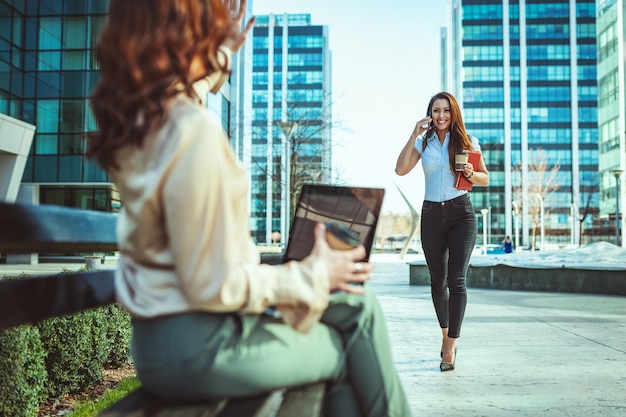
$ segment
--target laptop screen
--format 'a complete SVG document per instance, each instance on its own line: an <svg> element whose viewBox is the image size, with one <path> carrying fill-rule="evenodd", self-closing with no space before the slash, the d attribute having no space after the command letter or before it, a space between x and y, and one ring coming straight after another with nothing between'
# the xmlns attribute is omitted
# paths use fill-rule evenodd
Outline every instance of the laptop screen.
<svg viewBox="0 0 626 417"><path fill-rule="evenodd" d="M284 257L284 262L292 260L301 260L310 254L314 241L314 227L317 222L338 222L343 224L359 234L359 239L366 249L366 255L365 260L369 260L377 224L383 201L385 189L381 188L376 188L345 186L336 186L316 184L306 184L302 187L294 213L287 246Z"/></svg>

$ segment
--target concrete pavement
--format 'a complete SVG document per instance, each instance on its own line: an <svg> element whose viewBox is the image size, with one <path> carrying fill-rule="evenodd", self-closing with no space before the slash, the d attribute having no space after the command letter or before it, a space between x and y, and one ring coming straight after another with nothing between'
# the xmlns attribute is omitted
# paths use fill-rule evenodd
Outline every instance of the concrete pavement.
<svg viewBox="0 0 626 417"><path fill-rule="evenodd" d="M467 310L458 349L456 370L443 374L439 370L441 335L430 297L430 287L407 285L408 266L394 255L373 255L372 261L377 264L375 279L368 284L376 291L386 314L397 366L415 416L442 417L470 416L493 417L526 416L557 417L626 416L626 297L564 293L526 292L480 289L469 289Z"/></svg>
<svg viewBox="0 0 626 417"><path fill-rule="evenodd" d="M377 266L375 279L367 284L376 292L386 314L397 367L409 399L414 416L441 417L503 417L516 416L561 417L626 416L626 297L601 295L469 289L467 310L461 338L458 343L456 371L444 373L439 372L441 334L430 298L429 286L408 285L409 266L395 254L372 255L372 260ZM80 264L41 264L37 266L0 265L0 275L26 272L31 274L60 272L63 268L77 269Z"/></svg>

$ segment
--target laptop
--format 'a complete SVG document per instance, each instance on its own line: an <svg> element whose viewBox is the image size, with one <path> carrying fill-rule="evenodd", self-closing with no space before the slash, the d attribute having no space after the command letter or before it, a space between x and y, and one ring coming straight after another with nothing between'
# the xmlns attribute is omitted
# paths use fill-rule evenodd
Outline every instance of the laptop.
<svg viewBox="0 0 626 417"><path fill-rule="evenodd" d="M337 222L341 223L358 233L360 241L366 249L366 256L364 260L369 260L375 233L383 202L385 192L385 188L376 188L349 186L338 186L319 184L304 184L301 189L295 209L283 261L301 260L310 254L314 243L314 227L317 222Z"/></svg>

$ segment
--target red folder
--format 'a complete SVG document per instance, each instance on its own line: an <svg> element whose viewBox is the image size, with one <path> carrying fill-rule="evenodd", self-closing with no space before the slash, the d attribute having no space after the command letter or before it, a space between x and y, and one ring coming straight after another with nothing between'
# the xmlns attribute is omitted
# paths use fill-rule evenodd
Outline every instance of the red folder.
<svg viewBox="0 0 626 417"><path fill-rule="evenodd" d="M471 190L473 186L469 179L464 176L463 172L458 172L456 178L455 184L455 188L462 190ZM474 168L474 172L478 168L480 163L481 157L481 153L473 151L466 151L468 154L468 162L472 164Z"/></svg>

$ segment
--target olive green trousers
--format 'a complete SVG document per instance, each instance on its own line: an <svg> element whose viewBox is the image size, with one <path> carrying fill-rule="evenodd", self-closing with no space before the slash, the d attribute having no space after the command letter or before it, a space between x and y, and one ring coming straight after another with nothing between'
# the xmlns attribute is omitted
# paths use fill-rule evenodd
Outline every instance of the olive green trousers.
<svg viewBox="0 0 626 417"><path fill-rule="evenodd" d="M321 381L330 381L326 401L326 416L331 417L374 416L411 417L407 401L393 362L384 316L374 294L366 288L364 296L339 292L331 294L329 307L318 324L307 334L299 333L278 319L265 315L218 314L194 312L145 320L133 319L132 354L139 378L144 388L159 395L171 398L194 399L249 396L280 388L295 386Z"/></svg>

